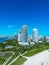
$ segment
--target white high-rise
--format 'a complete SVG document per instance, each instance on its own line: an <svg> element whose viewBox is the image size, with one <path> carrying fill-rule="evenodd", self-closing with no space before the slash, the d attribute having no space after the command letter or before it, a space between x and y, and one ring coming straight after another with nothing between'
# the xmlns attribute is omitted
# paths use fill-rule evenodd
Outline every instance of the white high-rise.
<svg viewBox="0 0 49 65"><path fill-rule="evenodd" d="M37 43L38 43L38 29L34 28L36 29L33 29L33 41Z"/></svg>
<svg viewBox="0 0 49 65"><path fill-rule="evenodd" d="M19 30L18 37L18 41L21 42L21 30Z"/></svg>
<svg viewBox="0 0 49 65"><path fill-rule="evenodd" d="M20 41L24 42L28 42L28 29L27 25L24 25L22 28L21 34L21 38L22 40Z"/></svg>

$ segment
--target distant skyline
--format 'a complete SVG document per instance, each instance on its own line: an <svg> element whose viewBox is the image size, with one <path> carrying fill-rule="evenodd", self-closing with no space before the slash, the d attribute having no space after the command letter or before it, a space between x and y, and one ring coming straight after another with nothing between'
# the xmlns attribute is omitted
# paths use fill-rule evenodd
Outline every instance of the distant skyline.
<svg viewBox="0 0 49 65"><path fill-rule="evenodd" d="M40 35L49 36L49 0L0 0L0 35L5 35L9 34L10 35L14 35L14 33L18 33L19 29L21 29L23 25L27 25L28 27L28 31L29 35L32 35L32 30L33 28L37 28L38 30L38 34Z"/></svg>

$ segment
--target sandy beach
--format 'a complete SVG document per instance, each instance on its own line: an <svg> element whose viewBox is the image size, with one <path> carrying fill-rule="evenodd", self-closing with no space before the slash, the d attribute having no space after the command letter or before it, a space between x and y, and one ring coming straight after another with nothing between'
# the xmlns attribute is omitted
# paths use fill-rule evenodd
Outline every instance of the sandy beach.
<svg viewBox="0 0 49 65"><path fill-rule="evenodd" d="M45 51L39 53L33 56L31 56L26 62L25 61L23 65L49 65L49 50L45 50Z"/></svg>

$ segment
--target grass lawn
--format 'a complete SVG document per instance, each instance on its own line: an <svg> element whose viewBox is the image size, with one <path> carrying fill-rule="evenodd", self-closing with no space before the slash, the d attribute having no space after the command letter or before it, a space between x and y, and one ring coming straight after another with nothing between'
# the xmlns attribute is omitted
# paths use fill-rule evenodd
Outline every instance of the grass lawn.
<svg viewBox="0 0 49 65"><path fill-rule="evenodd" d="M10 52L9 54L6 54L3 56L4 55L0 56L0 65L1 65L5 62L3 61L7 61L5 60L10 56ZM4 54L4 53L3 52L3 54Z"/></svg>
<svg viewBox="0 0 49 65"><path fill-rule="evenodd" d="M24 56L28 56L29 57L34 55L45 50L49 49L49 47L47 46L43 46L42 48L42 46L39 48L37 48L32 51L27 52ZM10 65L21 65L27 60L21 57L19 59L12 64Z"/></svg>
<svg viewBox="0 0 49 65"><path fill-rule="evenodd" d="M7 65L13 60L13 56L7 63L6 65Z"/></svg>
<svg viewBox="0 0 49 65"><path fill-rule="evenodd" d="M27 57L32 56L42 51L40 50L37 49L37 50L29 52L28 52L23 56L29 56Z"/></svg>
<svg viewBox="0 0 49 65"><path fill-rule="evenodd" d="M12 58L8 61L6 65L7 65L14 59L13 55Z"/></svg>
<svg viewBox="0 0 49 65"><path fill-rule="evenodd" d="M45 50L49 49L49 46L44 44L40 44L38 45L34 45L33 47L26 50L28 52L24 54L24 56L28 56L29 57L34 55ZM21 65L27 60L25 58L21 57L20 58L16 60L16 61L11 64L12 65ZM15 53L15 54L9 61L6 65L8 65L18 54L18 52ZM2 65L3 61L4 63L4 58L3 60L0 56L0 65ZM6 59L8 56L8 54L3 57Z"/></svg>
<svg viewBox="0 0 49 65"><path fill-rule="evenodd" d="M25 58L21 57L12 64L10 65L21 65L27 60Z"/></svg>
<svg viewBox="0 0 49 65"><path fill-rule="evenodd" d="M0 55L0 65L2 65L4 61L4 60Z"/></svg>
<svg viewBox="0 0 49 65"><path fill-rule="evenodd" d="M8 65L12 60L18 56L18 52L15 52L15 53L12 57L7 63L6 65Z"/></svg>
<svg viewBox="0 0 49 65"><path fill-rule="evenodd" d="M45 47L37 48L37 50L32 51L28 52L25 54L23 55L25 56L29 56L27 57L32 56L36 54L45 50L49 49L49 47L47 46L43 46Z"/></svg>

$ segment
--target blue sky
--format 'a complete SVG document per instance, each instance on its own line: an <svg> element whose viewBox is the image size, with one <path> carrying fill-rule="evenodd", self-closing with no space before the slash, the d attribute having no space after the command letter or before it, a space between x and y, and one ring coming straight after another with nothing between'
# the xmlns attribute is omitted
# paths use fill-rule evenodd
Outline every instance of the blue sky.
<svg viewBox="0 0 49 65"><path fill-rule="evenodd" d="M28 25L28 29L29 35L32 35L32 29L34 28L38 28L39 32L38 30L40 36L41 35L46 35L44 36L49 35L49 0L0 0L0 35L7 35L8 34L13 35L15 32L18 33L18 31L22 26L23 25L25 24Z"/></svg>

